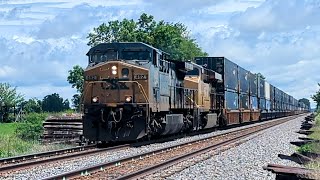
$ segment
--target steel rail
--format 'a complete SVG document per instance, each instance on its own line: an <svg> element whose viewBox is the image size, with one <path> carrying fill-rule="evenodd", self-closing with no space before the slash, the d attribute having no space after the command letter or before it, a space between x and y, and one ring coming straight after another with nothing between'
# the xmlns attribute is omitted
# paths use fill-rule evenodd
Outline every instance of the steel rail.
<svg viewBox="0 0 320 180"><path fill-rule="evenodd" d="M279 118L278 121L272 121L268 123L262 124L258 124L258 125L245 128L238 130L233 131L224 133L217 135L196 140L190 141L191 142L182 143L168 147L163 148L150 152L143 153L136 155L119 159L111 162L103 163L93 166L86 168L84 168L70 172L65 173L55 176L50 177L44 179L60 179L85 178L90 178L90 174L101 171L105 171L108 168L120 166L124 163L141 159L144 157L148 157L158 153L170 151L172 149L176 148L190 144L196 144L194 143L204 142L210 139L224 137L224 136L241 132L251 129L259 127L264 127L268 125L270 126L270 128L275 126L286 122L300 116L299 114L295 116L287 117L283 118ZM158 164L153 167L149 167L145 169L142 169L136 172L131 173L121 177L115 177L121 179L125 179L137 177L142 173L143 174L156 170L157 168L165 166L171 163L175 163L175 158L182 161L183 159L191 156L195 154L200 154L205 151L209 151L213 148L218 148L218 144L214 144L215 147L209 146L201 150L193 152L187 155L188 154L181 155L163 163L168 163L166 164ZM252 135L254 133L248 133L240 137L231 139L220 143L219 147L238 141L240 138L244 138ZM267 129L265 128L260 128L257 132ZM270 124L274 124L271 127Z"/></svg>
<svg viewBox="0 0 320 180"><path fill-rule="evenodd" d="M23 161L34 159L38 159L44 157L46 157L54 155L59 155L66 154L72 152L78 152L96 148L96 145L89 145L87 146L81 146L69 148L67 148L51 151L44 152L38 153L29 154L25 155L11 157L5 158L0 158L0 165L1 165Z"/></svg>
<svg viewBox="0 0 320 180"><path fill-rule="evenodd" d="M28 168L28 167L42 164L59 161L60 160L65 160L77 157L94 154L104 152L113 150L129 148L130 146L129 144L125 144L123 145L115 146L111 147L98 149L93 149L91 152L90 150L84 151L75 152L70 154L70 152L62 155L63 156L55 156L38 160L24 162L0 167L0 173L3 173L8 171L12 171L24 168Z"/></svg>

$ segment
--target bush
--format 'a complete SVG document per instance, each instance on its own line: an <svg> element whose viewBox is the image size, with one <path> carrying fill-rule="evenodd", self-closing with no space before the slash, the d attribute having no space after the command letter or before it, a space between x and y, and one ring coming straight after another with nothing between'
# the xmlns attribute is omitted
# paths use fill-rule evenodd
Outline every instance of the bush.
<svg viewBox="0 0 320 180"><path fill-rule="evenodd" d="M24 140L38 140L42 134L43 132L43 122L47 116L47 114L43 113L40 114L36 113L29 113L25 118L25 122L19 124L16 130L16 133L18 137Z"/></svg>
<svg viewBox="0 0 320 180"><path fill-rule="evenodd" d="M312 149L311 144L306 144L304 145L303 145L298 148L298 152L301 153L313 152L312 151Z"/></svg>
<svg viewBox="0 0 320 180"><path fill-rule="evenodd" d="M25 141L24 141L17 137L13 135L13 136L6 135L4 136L0 136L0 158L14 156L22 153L29 150L32 146L33 145L29 143Z"/></svg>

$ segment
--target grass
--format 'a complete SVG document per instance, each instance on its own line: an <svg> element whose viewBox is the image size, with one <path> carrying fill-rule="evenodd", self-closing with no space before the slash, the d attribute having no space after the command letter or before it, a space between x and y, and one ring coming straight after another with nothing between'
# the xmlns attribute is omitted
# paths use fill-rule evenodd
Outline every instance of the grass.
<svg viewBox="0 0 320 180"><path fill-rule="evenodd" d="M17 127L17 123L0 123L0 137L7 136L11 136L15 134L15 131Z"/></svg>
<svg viewBox="0 0 320 180"><path fill-rule="evenodd" d="M28 134L33 133L38 129L31 129L36 123L40 123L40 126L42 126L42 121L40 118L43 116L40 114L32 114L27 118L28 124L27 122L21 123L0 123L0 158L3 158L12 156L16 156L26 154L41 152L54 150L71 147L70 145L61 144L55 145L42 145L37 139L39 138L33 138L36 140L31 140L32 138L22 138L25 137L29 137ZM26 126L23 136L21 136L22 131L21 126ZM20 127L18 133L17 131L18 127Z"/></svg>
<svg viewBox="0 0 320 180"><path fill-rule="evenodd" d="M320 114L318 114L315 119L316 123L315 121L315 126L312 128L310 129L315 132L313 133L308 137L318 140L320 140Z"/></svg>
<svg viewBox="0 0 320 180"><path fill-rule="evenodd" d="M307 152L320 153L320 144L318 143L311 143L304 145L298 148L298 152L303 153L303 152ZM320 140L320 114L318 114L315 118L315 126L309 130L315 131L311 134L307 137L317 140Z"/></svg>

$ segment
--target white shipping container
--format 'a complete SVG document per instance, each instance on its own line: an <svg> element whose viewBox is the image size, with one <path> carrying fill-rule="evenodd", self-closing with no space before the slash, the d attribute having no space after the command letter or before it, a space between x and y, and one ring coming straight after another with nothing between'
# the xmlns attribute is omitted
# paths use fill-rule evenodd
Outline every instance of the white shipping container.
<svg viewBox="0 0 320 180"><path fill-rule="evenodd" d="M265 87L264 85L265 89L265 99L270 100L270 84L269 83L265 81Z"/></svg>

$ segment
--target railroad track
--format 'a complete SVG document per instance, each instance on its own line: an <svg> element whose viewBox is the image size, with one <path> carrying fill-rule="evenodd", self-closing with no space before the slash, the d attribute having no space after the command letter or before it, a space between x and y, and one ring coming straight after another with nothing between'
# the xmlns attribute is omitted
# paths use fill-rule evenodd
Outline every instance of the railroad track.
<svg viewBox="0 0 320 180"><path fill-rule="evenodd" d="M173 146L160 149L153 151L132 156L116 160L111 162L99 164L91 167L78 170L47 178L48 179L135 179L140 178L164 168L168 167L192 157L232 144L259 132L283 123L298 117L299 116L294 116L290 117L282 118L277 121L272 121L267 123L245 128L222 134L185 143L178 144Z"/></svg>
<svg viewBox="0 0 320 180"><path fill-rule="evenodd" d="M25 169L31 167L43 164L50 163L62 160L66 160L77 157L95 154L98 153L120 149L129 148L130 146L129 144L125 144L123 145L115 146L107 148L99 148L101 149L96 148L96 145L91 145L87 146L70 148L53 151L51 151L40 153L21 156L0 159L0 176L3 174L10 173L21 169Z"/></svg>

